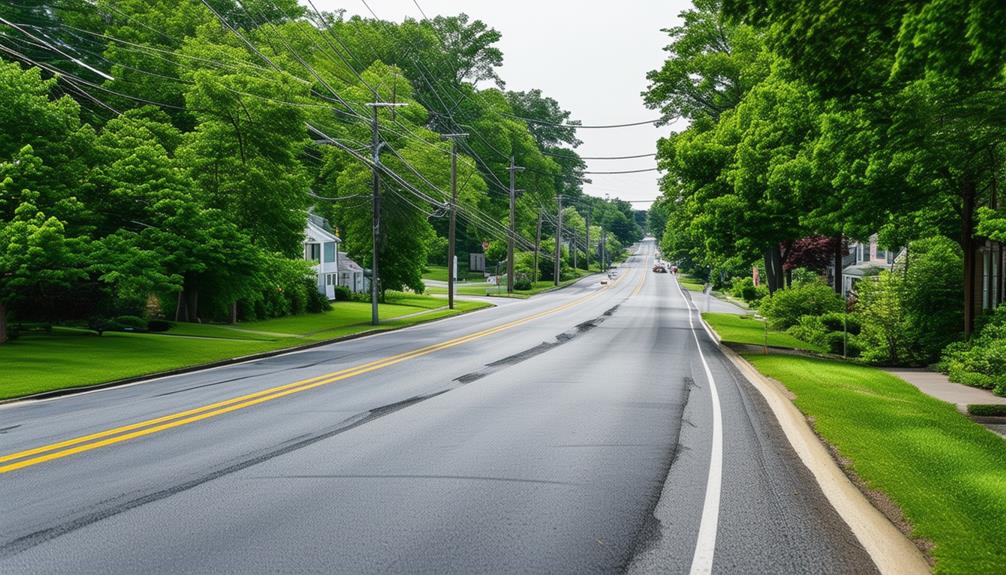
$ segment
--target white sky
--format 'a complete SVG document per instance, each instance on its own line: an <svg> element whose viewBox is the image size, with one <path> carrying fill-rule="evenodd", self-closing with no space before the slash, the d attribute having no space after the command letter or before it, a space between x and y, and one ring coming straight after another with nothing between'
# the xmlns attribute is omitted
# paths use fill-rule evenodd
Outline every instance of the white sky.
<svg viewBox="0 0 1006 575"><path fill-rule="evenodd" d="M419 0L419 4L429 17L464 12L501 32L503 37L498 45L504 53L504 65L499 72L510 90L522 91L539 88L585 125L630 123L655 118L660 114L643 106L640 94L646 87L645 73L663 64L668 37L660 29L677 25L678 13L690 7L688 0L623 0L619 2L596 0L577 1L565 0L483 0L463 2L458 0ZM645 125L620 129L578 130L583 144L576 150L583 156L622 156L654 152L657 138L668 134L672 128ZM646 200L633 203L637 209L645 209L658 194L657 171L639 174L591 175L593 183L585 185L585 192L602 198L606 194L628 200ZM368 4L381 19L399 21L407 17L422 18L413 0L368 0ZM628 160L587 161L588 170L603 171L640 169L656 166L653 157ZM346 9L348 15L371 16L361 0L314 0L320 10Z"/></svg>

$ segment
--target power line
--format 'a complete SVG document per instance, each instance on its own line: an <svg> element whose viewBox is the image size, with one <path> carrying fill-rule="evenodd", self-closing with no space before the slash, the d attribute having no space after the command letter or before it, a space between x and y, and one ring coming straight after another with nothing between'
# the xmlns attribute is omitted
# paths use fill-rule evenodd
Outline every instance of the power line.
<svg viewBox="0 0 1006 575"><path fill-rule="evenodd" d="M653 167L655 168L650 168L634 170L608 171L585 171L581 173L588 174L623 174L640 173L658 171L660 168Z"/></svg>

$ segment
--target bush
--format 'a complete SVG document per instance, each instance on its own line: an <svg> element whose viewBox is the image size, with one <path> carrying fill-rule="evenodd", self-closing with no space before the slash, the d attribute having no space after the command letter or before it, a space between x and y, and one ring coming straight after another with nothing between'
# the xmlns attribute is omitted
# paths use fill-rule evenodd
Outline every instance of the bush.
<svg viewBox="0 0 1006 575"><path fill-rule="evenodd" d="M519 290L528 290L532 289L532 285L530 277L527 273L517 272L515 270L514 285L514 289Z"/></svg>
<svg viewBox="0 0 1006 575"><path fill-rule="evenodd" d="M129 315L121 315L114 318L114 323L118 324L121 329L128 331L145 331L148 327L148 322L141 317Z"/></svg>
<svg viewBox="0 0 1006 575"><path fill-rule="evenodd" d="M985 416L1006 417L1006 405L1000 404L972 404L967 406L967 412L972 415L979 416Z"/></svg>
<svg viewBox="0 0 1006 575"><path fill-rule="evenodd" d="M163 320L150 320L147 324L148 331L153 332L162 332L167 331L172 328L174 324L171 322Z"/></svg>
<svg viewBox="0 0 1006 575"><path fill-rule="evenodd" d="M864 357L871 362L889 364L928 365L939 359L942 350L961 335L963 294L961 278L963 271L961 252L956 242L941 236L911 242L908 251L907 268L903 270L885 271L869 281L865 280L857 284L859 303L855 314L862 322L862 341L864 345Z"/></svg>
<svg viewBox="0 0 1006 575"><path fill-rule="evenodd" d="M844 303L841 297L825 284L820 282L813 282L778 291L774 294L761 300L759 307L759 311L767 320L772 328L784 330L798 323L801 317L806 315L819 316L828 312L840 312L844 310Z"/></svg>
<svg viewBox="0 0 1006 575"><path fill-rule="evenodd" d="M874 363L897 365L906 362L909 356L907 343L909 328L904 307L903 289L904 281L902 273L883 271L874 278L865 279L856 284L858 299L856 313L862 324L862 341L864 345L864 359Z"/></svg>
<svg viewBox="0 0 1006 575"><path fill-rule="evenodd" d="M818 345L824 345L826 336L828 331L823 324L820 316L805 315L800 318L798 323L788 328L786 332L799 340Z"/></svg>
<svg viewBox="0 0 1006 575"><path fill-rule="evenodd" d="M304 290L306 294L306 311L312 313L318 313L330 310L331 305L327 298L316 288L313 280L306 279ZM342 286L334 286L337 288Z"/></svg>
<svg viewBox="0 0 1006 575"><path fill-rule="evenodd" d="M746 276L744 277L734 278L731 285L730 291L733 296L741 299L750 304L755 304L768 295L768 289L765 285L755 286L751 277Z"/></svg>
<svg viewBox="0 0 1006 575"><path fill-rule="evenodd" d="M963 256L959 246L954 240L941 236L910 242L903 297L908 331L906 343L909 361L916 364L927 365L937 361L944 347L963 336Z"/></svg>
<svg viewBox="0 0 1006 575"><path fill-rule="evenodd" d="M848 357L859 357L862 351L861 345L857 337L851 333L847 335L843 332L839 331L833 331L826 334L824 343L831 354L842 355L844 354Z"/></svg>
<svg viewBox="0 0 1006 575"><path fill-rule="evenodd" d="M830 312L819 317L820 321L826 331L831 332L847 332L853 335L859 335L861 331L861 324L859 318L855 315L838 312Z"/></svg>
<svg viewBox="0 0 1006 575"><path fill-rule="evenodd" d="M1006 306L1002 306L986 319L982 328L970 342L956 342L949 345L944 349L939 366L949 377L952 381L976 387L991 389L999 395L1006 395Z"/></svg>
<svg viewBox="0 0 1006 575"><path fill-rule="evenodd" d="M335 286L334 291L335 301L350 301L353 295L351 291L348 287L344 286Z"/></svg>

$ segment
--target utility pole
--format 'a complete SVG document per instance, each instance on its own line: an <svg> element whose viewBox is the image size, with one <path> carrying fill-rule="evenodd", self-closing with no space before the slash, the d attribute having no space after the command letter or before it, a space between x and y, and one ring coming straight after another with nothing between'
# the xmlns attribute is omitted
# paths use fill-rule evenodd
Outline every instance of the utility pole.
<svg viewBox="0 0 1006 575"><path fill-rule="evenodd" d="M515 204L517 191L515 187L515 172L525 169L515 165L515 159L511 155L509 170L509 226L507 264L507 292L511 294L514 290L514 259L515 237L516 233L515 226Z"/></svg>
<svg viewBox="0 0 1006 575"><path fill-rule="evenodd" d="M539 252L541 237L542 213L539 209L536 229L536 233L534 257L533 281L537 283L539 275Z"/></svg>
<svg viewBox="0 0 1006 575"><path fill-rule="evenodd" d="M372 250L371 277L371 283L372 325L378 325L379 275L380 231L380 150L384 143L380 141L378 118L378 112L381 107L395 107L407 105L406 103L374 102L367 105L372 107L373 112L372 121L372 140L371 144L372 158Z"/></svg>
<svg viewBox="0 0 1006 575"><path fill-rule="evenodd" d="M606 231L602 226L601 235L601 251L600 255L601 259L601 267L602 271L607 271L606 252Z"/></svg>
<svg viewBox="0 0 1006 575"><path fill-rule="evenodd" d="M554 285L558 286L560 282L561 266L562 221L562 196L557 194L558 210L558 216L555 240L556 245L555 248L554 275Z"/></svg>
<svg viewBox="0 0 1006 575"><path fill-rule="evenodd" d="M457 189L456 138L466 136L466 133L454 133L450 134L443 134L442 138L451 140L451 161L450 165L451 197L449 216L449 229L447 265L448 269L448 301L449 309L454 309L455 281L455 257Z"/></svg>
<svg viewBox="0 0 1006 575"><path fill-rule="evenodd" d="M590 267L590 235L591 217L592 207L588 205L588 213L586 219L586 234L585 243L586 241L585 257L586 261L585 266L589 273Z"/></svg>
<svg viewBox="0 0 1006 575"><path fill-rule="evenodd" d="M571 249L573 257L573 265L574 269L578 269L578 262L577 247L578 233L575 229L571 229L572 237L571 245Z"/></svg>

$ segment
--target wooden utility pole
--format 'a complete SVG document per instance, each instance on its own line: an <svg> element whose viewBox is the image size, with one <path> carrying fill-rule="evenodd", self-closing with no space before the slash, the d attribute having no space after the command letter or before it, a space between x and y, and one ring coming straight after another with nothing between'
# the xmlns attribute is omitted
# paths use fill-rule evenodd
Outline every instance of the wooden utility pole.
<svg viewBox="0 0 1006 575"><path fill-rule="evenodd" d="M555 238L555 250L554 273L554 285L558 286L560 282L561 268L561 258L562 228L562 195L557 195L558 207L558 216L556 233Z"/></svg>
<svg viewBox="0 0 1006 575"><path fill-rule="evenodd" d="M447 259L448 277L448 303L449 309L454 309L455 281L455 259L456 225L457 187L457 166L456 137L465 137L466 133L442 134L443 139L449 139L451 143L450 179L451 185L451 199L449 209L448 255Z"/></svg>
<svg viewBox="0 0 1006 575"><path fill-rule="evenodd" d="M394 107L408 105L405 103L379 102L366 104L373 109L372 124L372 139L371 143L372 161L372 248L371 283L372 325L378 325L379 275L380 234L380 150L384 143L380 141L378 118L378 112L381 107Z"/></svg>
<svg viewBox="0 0 1006 575"><path fill-rule="evenodd" d="M514 255L516 230L515 207L516 195L517 191L515 187L515 173L524 169L515 165L515 159L511 155L509 170L509 226L507 260L507 292L511 294L514 290Z"/></svg>
<svg viewBox="0 0 1006 575"><path fill-rule="evenodd" d="M586 219L586 235L585 240L586 244L585 249L585 267L589 272L590 268L590 262L591 258L590 249L590 235L591 217L592 207L588 206L588 213Z"/></svg>
<svg viewBox="0 0 1006 575"><path fill-rule="evenodd" d="M571 229L572 238L571 241L571 250L573 258L573 265L574 269L578 269L578 263L577 246L578 234L575 229Z"/></svg>
<svg viewBox="0 0 1006 575"><path fill-rule="evenodd" d="M537 282L539 278L539 253L541 237L542 214L539 209L536 230L536 236L535 243L534 258L533 281Z"/></svg>

